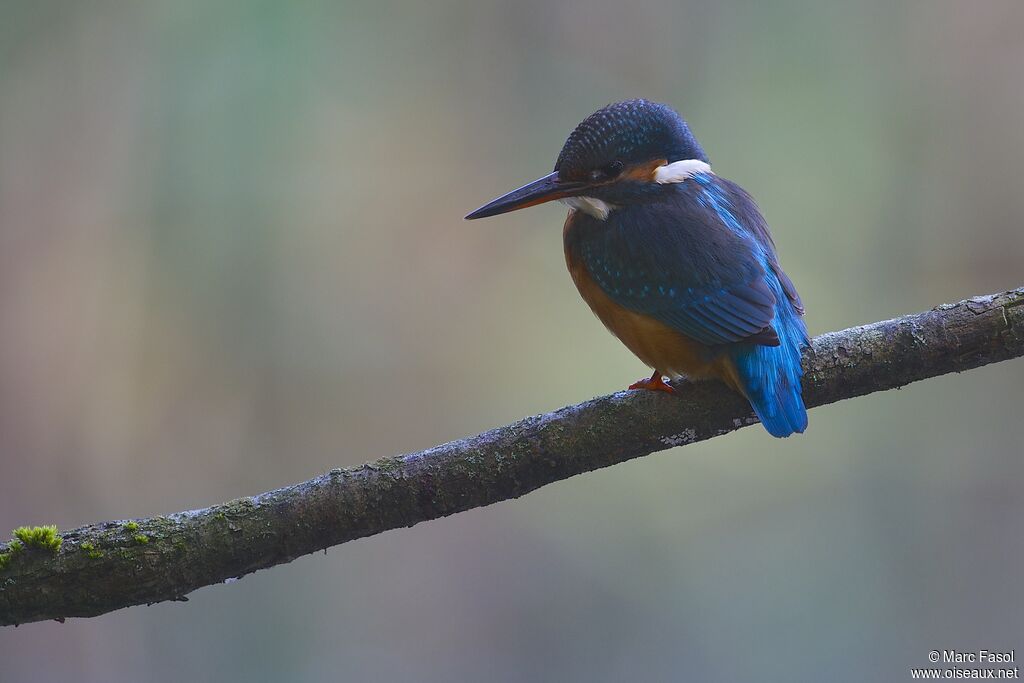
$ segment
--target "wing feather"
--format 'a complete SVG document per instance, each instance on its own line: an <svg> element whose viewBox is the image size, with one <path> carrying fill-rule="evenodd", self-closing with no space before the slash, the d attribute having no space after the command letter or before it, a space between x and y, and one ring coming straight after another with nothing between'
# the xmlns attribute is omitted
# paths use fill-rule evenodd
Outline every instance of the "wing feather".
<svg viewBox="0 0 1024 683"><path fill-rule="evenodd" d="M652 317L706 345L715 346L745 341L772 346L780 344L773 324L777 300L766 280L768 268L777 273L770 241L765 246L758 231L768 234L756 207L746 194L728 194L729 201L742 203L724 218L719 203L700 200L703 189L694 183L682 183L662 201L633 205L613 212L606 222L580 216L581 224L567 240L567 248L574 248L596 282L611 299L626 308ZM784 275L779 279L791 300L796 290ZM757 225L747 231L740 220L751 221L751 212Z"/></svg>

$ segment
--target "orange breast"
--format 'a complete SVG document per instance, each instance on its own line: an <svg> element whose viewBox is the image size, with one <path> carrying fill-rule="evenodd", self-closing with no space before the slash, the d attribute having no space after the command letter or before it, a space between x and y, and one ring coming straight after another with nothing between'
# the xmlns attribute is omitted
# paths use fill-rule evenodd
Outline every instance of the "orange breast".
<svg viewBox="0 0 1024 683"><path fill-rule="evenodd" d="M613 301L592 278L584 264L574 257L570 249L566 249L565 254L569 272L582 297L605 326L632 352L649 367L671 377L686 376L692 378L716 377L724 381L735 389L739 389L734 367L730 358L720 352L696 341L653 318L628 309ZM565 229L570 230L571 215Z"/></svg>

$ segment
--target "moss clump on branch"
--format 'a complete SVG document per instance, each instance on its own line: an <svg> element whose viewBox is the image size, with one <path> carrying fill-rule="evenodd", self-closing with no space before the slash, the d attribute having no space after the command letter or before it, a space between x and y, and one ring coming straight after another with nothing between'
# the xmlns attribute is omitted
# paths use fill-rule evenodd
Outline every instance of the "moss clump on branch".
<svg viewBox="0 0 1024 683"><path fill-rule="evenodd" d="M0 571L7 569L15 557L25 552L26 548L46 550L55 555L60 550L63 540L58 531L58 527L54 525L45 525L34 527L18 527L12 531L12 539L8 544L6 551L0 553Z"/></svg>
<svg viewBox="0 0 1024 683"><path fill-rule="evenodd" d="M19 527L12 532L14 538L28 548L36 548L48 550L55 555L60 549L64 539L59 534L57 525L43 525L45 526L27 527Z"/></svg>
<svg viewBox="0 0 1024 683"><path fill-rule="evenodd" d="M12 560L23 551L24 547L20 540L12 540L9 544L6 552L0 553L0 571L1 571L7 568Z"/></svg>
<svg viewBox="0 0 1024 683"><path fill-rule="evenodd" d="M131 534L132 534L132 539L136 544L143 545L148 544L150 540L149 536L139 532L140 526L136 521L129 521L123 523L121 526L123 530Z"/></svg>
<svg viewBox="0 0 1024 683"><path fill-rule="evenodd" d="M103 553L97 549L93 543L89 542L84 542L79 546L89 559L99 559L103 557Z"/></svg>

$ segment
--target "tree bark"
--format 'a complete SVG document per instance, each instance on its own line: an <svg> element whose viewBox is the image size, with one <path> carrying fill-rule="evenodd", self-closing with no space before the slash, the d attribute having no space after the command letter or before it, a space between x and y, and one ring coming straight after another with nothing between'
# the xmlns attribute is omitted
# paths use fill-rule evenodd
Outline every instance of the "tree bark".
<svg viewBox="0 0 1024 683"><path fill-rule="evenodd" d="M675 382L678 395L627 391L601 397L420 452L384 458L354 468L336 469L309 481L202 509L143 519L93 524L65 532L60 550L0 545L8 559L0 574L0 625L98 615L127 606L184 599L191 591L292 560L344 542L520 496L549 483L665 449L712 438L758 422L745 401L719 383ZM940 306L934 310L818 336L804 355L804 397L810 408L1024 355L1024 288Z"/></svg>

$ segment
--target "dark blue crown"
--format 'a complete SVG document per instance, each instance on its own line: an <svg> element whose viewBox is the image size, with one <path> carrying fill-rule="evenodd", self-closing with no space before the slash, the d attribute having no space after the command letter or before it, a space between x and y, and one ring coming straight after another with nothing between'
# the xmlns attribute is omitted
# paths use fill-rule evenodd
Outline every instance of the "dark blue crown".
<svg viewBox="0 0 1024 683"><path fill-rule="evenodd" d="M554 169L562 179L579 179L595 169L600 169L615 161L629 164L665 158L669 163L684 159L709 160L680 115L667 105L636 99L611 104L590 115L578 125L568 138L559 156Z"/></svg>

